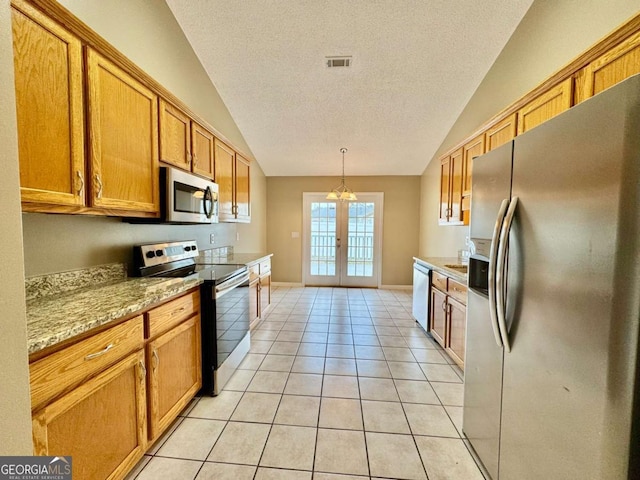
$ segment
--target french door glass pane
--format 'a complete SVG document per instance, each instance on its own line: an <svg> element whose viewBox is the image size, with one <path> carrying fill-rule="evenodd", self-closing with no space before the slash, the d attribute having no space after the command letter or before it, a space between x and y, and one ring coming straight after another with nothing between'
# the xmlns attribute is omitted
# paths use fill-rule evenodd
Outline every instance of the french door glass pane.
<svg viewBox="0 0 640 480"><path fill-rule="evenodd" d="M366 202L351 202L349 205L347 242L347 276L370 277L373 275L374 233L374 203Z"/></svg>
<svg viewBox="0 0 640 480"><path fill-rule="evenodd" d="M311 215L310 270L310 274L314 276L336 276L336 202L311 202Z"/></svg>

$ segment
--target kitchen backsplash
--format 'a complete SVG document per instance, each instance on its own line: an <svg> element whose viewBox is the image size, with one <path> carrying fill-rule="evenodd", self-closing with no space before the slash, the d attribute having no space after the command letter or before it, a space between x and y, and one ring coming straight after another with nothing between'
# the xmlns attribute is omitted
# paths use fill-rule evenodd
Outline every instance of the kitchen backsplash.
<svg viewBox="0 0 640 480"><path fill-rule="evenodd" d="M104 283L121 280L126 277L126 265L122 263L113 263L93 267L31 277L25 279L26 300L28 301L47 296L61 294L89 286L93 286Z"/></svg>
<svg viewBox="0 0 640 480"><path fill-rule="evenodd" d="M215 263L219 261L224 261L228 257L232 257L234 253L234 246L224 246L220 247L203 250L201 248L199 255L199 260L203 263Z"/></svg>

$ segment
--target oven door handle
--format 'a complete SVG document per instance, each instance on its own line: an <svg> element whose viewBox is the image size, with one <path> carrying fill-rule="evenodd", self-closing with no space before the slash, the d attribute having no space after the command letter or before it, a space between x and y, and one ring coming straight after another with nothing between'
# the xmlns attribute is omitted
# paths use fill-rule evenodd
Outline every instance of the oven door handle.
<svg viewBox="0 0 640 480"><path fill-rule="evenodd" d="M248 283L250 278L248 272L245 273L226 281L215 287L215 294L216 298L219 298L227 293L231 290L244 283Z"/></svg>

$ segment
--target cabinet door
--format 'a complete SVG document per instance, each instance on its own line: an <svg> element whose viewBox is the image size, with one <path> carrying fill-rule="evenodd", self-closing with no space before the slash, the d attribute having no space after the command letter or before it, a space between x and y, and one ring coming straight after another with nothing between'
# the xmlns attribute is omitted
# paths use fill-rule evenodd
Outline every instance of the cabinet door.
<svg viewBox="0 0 640 480"><path fill-rule="evenodd" d="M13 2L12 14L13 42L21 194L22 202L43 203L62 205L85 205L84 115L82 76L82 53L80 40L72 35L25 2Z"/></svg>
<svg viewBox="0 0 640 480"><path fill-rule="evenodd" d="M578 78L582 80L582 86L578 86L578 80L576 87L581 93L581 98L576 99L580 101L590 97L610 87L635 74L640 73L640 32L638 32L604 54L592 62L584 69L583 75Z"/></svg>
<svg viewBox="0 0 640 480"><path fill-rule="evenodd" d="M233 192L234 186L233 178L235 159L235 151L216 138L214 155L215 165L215 181L219 186L219 221L235 221Z"/></svg>
<svg viewBox="0 0 640 480"><path fill-rule="evenodd" d="M150 366L149 383L150 441L157 439L195 395L202 386L200 317L198 314L154 340L149 342L147 346L147 362Z"/></svg>
<svg viewBox="0 0 640 480"><path fill-rule="evenodd" d="M250 161L237 154L236 153L235 173L235 215L238 222L250 223Z"/></svg>
<svg viewBox="0 0 640 480"><path fill-rule="evenodd" d="M451 182L450 193L451 197L450 202L449 219L449 223L455 224L459 224L463 222L463 211L462 207L463 201L463 186L464 182L463 167L463 149L461 148L452 154L450 158L450 174Z"/></svg>
<svg viewBox="0 0 640 480"><path fill-rule="evenodd" d="M249 289L250 301L249 305L250 311L250 328L253 329L259 323L260 319L260 283L258 278L249 284Z"/></svg>
<svg viewBox="0 0 640 480"><path fill-rule="evenodd" d="M488 129L485 133L485 151L488 152L506 143L516 137L517 124L516 120L517 116L515 112L513 114L507 117Z"/></svg>
<svg viewBox="0 0 640 480"><path fill-rule="evenodd" d="M471 196L472 176L472 162L473 158L482 155L485 151L485 147L484 134L477 137L468 143L463 148L463 185L462 192L463 196Z"/></svg>
<svg viewBox="0 0 640 480"><path fill-rule="evenodd" d="M448 332L448 346L447 351L453 360L462 368L464 367L465 350L466 320L466 308L467 307L448 296L448 321L449 325Z"/></svg>
<svg viewBox="0 0 640 480"><path fill-rule="evenodd" d="M440 193L439 216L439 224L445 224L449 221L450 213L450 191L451 187L450 172L451 157L447 156L446 158L441 159L440 178Z"/></svg>
<svg viewBox="0 0 640 480"><path fill-rule="evenodd" d="M269 306L271 302L270 300L271 296L271 274L264 275L260 279L260 316L262 317Z"/></svg>
<svg viewBox="0 0 640 480"><path fill-rule="evenodd" d="M160 114L159 118L160 138L160 160L190 172L191 168L191 120L187 115L172 105L160 98Z"/></svg>
<svg viewBox="0 0 640 480"><path fill-rule="evenodd" d="M538 125L567 110L571 107L572 101L572 89L573 81L571 77L536 98L517 112L518 126L517 133L522 134Z"/></svg>
<svg viewBox="0 0 640 480"><path fill-rule="evenodd" d="M91 206L130 212L159 213L158 126L158 107L156 95L112 63L91 49L87 49L88 110L90 145L91 189Z"/></svg>
<svg viewBox="0 0 640 480"><path fill-rule="evenodd" d="M446 347L445 341L446 337L447 309L446 295L434 288L431 288L430 328L430 332L436 341L444 348Z"/></svg>
<svg viewBox="0 0 640 480"><path fill-rule="evenodd" d="M90 480L112 478L123 478L126 472L132 468L142 456L146 447L146 402L144 354L141 349L33 415L34 455L63 456L72 455L74 480Z"/></svg>
<svg viewBox="0 0 640 480"><path fill-rule="evenodd" d="M214 179L214 136L208 130L193 121L191 125L192 159L192 171L195 173L212 180Z"/></svg>

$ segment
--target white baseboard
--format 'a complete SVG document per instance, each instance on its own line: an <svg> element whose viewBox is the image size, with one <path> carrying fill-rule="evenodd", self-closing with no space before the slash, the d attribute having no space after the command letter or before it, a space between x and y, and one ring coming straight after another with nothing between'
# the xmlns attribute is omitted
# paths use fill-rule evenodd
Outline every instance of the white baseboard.
<svg viewBox="0 0 640 480"><path fill-rule="evenodd" d="M303 287L303 283L291 282L277 282L271 281L271 285L275 287L279 287L298 288Z"/></svg>
<svg viewBox="0 0 640 480"><path fill-rule="evenodd" d="M379 289L392 290L412 290L414 286L410 285L380 285Z"/></svg>

